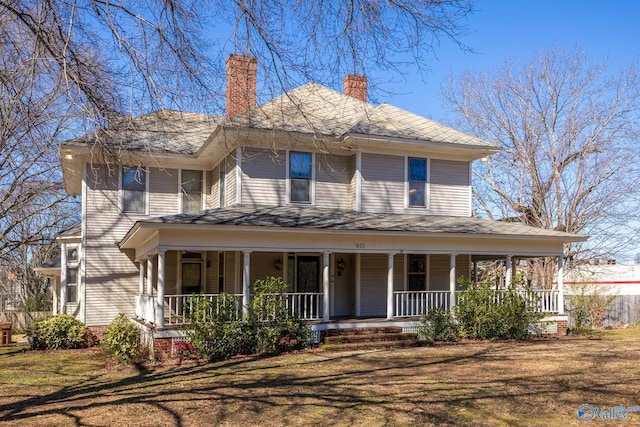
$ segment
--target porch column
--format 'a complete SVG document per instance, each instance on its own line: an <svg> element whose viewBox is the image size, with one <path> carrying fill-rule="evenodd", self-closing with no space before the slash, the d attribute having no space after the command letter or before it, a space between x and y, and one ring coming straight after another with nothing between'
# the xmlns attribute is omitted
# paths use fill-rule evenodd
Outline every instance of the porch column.
<svg viewBox="0 0 640 427"><path fill-rule="evenodd" d="M478 261L473 261L473 275L475 284L478 284L479 280L478 279Z"/></svg>
<svg viewBox="0 0 640 427"><path fill-rule="evenodd" d="M557 275L558 297L558 312L563 315L565 311L564 308L564 281L563 277L564 263L564 256L562 255L558 257L557 271Z"/></svg>
<svg viewBox="0 0 640 427"><path fill-rule="evenodd" d="M67 296L67 276L66 245L62 244L61 247L61 274L60 297L60 301L59 314L66 314Z"/></svg>
<svg viewBox="0 0 640 427"><path fill-rule="evenodd" d="M153 294L153 281L152 283L154 269L153 268L153 257L150 256L147 260L147 278L146 282L147 288L147 295L152 296Z"/></svg>
<svg viewBox="0 0 640 427"><path fill-rule="evenodd" d="M355 256L355 316L357 317L361 316L361 254L357 253Z"/></svg>
<svg viewBox="0 0 640 427"><path fill-rule="evenodd" d="M452 309L456 304L456 258L457 254L450 254L450 273L449 277L450 293L450 309Z"/></svg>
<svg viewBox="0 0 640 427"><path fill-rule="evenodd" d="M511 254L506 256L505 265L505 287L509 287L511 285L512 277L512 258Z"/></svg>
<svg viewBox="0 0 640 427"><path fill-rule="evenodd" d="M139 262L139 291L138 295L143 295L144 293L145 277L145 261L146 260L142 259Z"/></svg>
<svg viewBox="0 0 640 427"><path fill-rule="evenodd" d="M59 296L57 293L57 282L58 280L56 276L54 276L50 278L51 289L52 299L52 314L54 315L58 314Z"/></svg>
<svg viewBox="0 0 640 427"><path fill-rule="evenodd" d="M393 304L394 300L393 299L394 283L393 279L394 257L395 253L388 253L388 265L387 288L387 320L393 320Z"/></svg>
<svg viewBox="0 0 640 427"><path fill-rule="evenodd" d="M165 286L165 250L158 252L158 260L157 283L157 295L156 299L155 320L156 329L164 329L164 308Z"/></svg>
<svg viewBox="0 0 640 427"><path fill-rule="evenodd" d="M361 174L362 168L362 154L361 150L356 152L355 163L356 163L355 168L355 208L356 212L362 212L362 172Z"/></svg>
<svg viewBox="0 0 640 427"><path fill-rule="evenodd" d="M147 259L142 257L139 262L139 288L138 295L136 298L136 315L138 319L144 319L147 321L149 320L145 318L145 309L147 302L147 297L145 294L145 274Z"/></svg>
<svg viewBox="0 0 640 427"><path fill-rule="evenodd" d="M243 316L246 317L249 315L250 300L251 296L250 291L250 257L251 251L243 251L243 302L242 306L243 312Z"/></svg>
<svg viewBox="0 0 640 427"><path fill-rule="evenodd" d="M329 268L330 252L323 252L323 276L322 274L323 281L323 322L328 323L330 320L330 291Z"/></svg>

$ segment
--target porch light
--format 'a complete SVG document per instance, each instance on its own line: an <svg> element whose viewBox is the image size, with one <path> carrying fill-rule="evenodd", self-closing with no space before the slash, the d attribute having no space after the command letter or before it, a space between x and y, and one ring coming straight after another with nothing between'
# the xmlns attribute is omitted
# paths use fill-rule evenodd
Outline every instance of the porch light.
<svg viewBox="0 0 640 427"><path fill-rule="evenodd" d="M337 263L337 269L341 271L345 269L346 265L345 261L341 258L340 258Z"/></svg>
<svg viewBox="0 0 640 427"><path fill-rule="evenodd" d="M282 262L281 258L279 258L275 261L274 266L276 270L282 270L283 266L283 262Z"/></svg>

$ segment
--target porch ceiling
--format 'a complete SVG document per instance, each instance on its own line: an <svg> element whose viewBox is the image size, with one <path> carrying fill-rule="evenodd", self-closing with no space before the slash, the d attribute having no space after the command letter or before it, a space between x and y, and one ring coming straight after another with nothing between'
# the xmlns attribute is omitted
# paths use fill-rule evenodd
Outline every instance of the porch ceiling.
<svg viewBox="0 0 640 427"><path fill-rule="evenodd" d="M305 235L355 236L382 239L413 239L418 238L453 242L453 238L467 241L481 239L485 242L490 241L501 242L500 250L504 249L505 241L522 243L531 242L556 248L566 242L585 241L587 237L573 234L536 228L517 224L464 217L399 214L365 213L346 210L337 210L317 208L308 206L252 207L239 205L230 207L206 210L195 214L181 214L147 219L136 222L118 245L124 249L135 249L159 234L179 230L185 237L192 232L216 231L216 236L232 232L272 233L285 233L279 238L285 241L293 239L291 233ZM451 250L456 250L455 244L450 244ZM158 239L157 244L164 244Z"/></svg>

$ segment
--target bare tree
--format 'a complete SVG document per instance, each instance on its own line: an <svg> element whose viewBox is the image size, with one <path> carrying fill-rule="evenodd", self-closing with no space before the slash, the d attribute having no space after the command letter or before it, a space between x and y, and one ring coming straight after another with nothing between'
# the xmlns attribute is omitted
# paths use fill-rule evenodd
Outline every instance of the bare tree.
<svg viewBox="0 0 640 427"><path fill-rule="evenodd" d="M634 65L611 75L604 64L591 65L586 54L579 49L569 52L557 47L539 54L526 64L507 62L493 73L465 74L458 80L450 79L445 95L447 103L460 115L462 125L481 138L499 144L504 150L474 167L476 208L488 217L518 222L542 228L591 235L587 244L568 245L565 249L566 257L614 255L625 249L638 230L634 228L634 216L639 205L640 170L637 163L640 102L640 78ZM547 260L547 282L552 270Z"/></svg>
<svg viewBox="0 0 640 427"><path fill-rule="evenodd" d="M223 111L225 75L223 68L227 53L241 53L256 56L262 68L262 96L269 97L309 79L334 86L347 73L366 73L379 69L396 69L402 54L410 54L416 64L426 65L426 56L443 38L464 46L458 40L465 30L464 19L471 11L470 0L419 0L412 2L373 0L327 1L317 2L268 0L0 0L0 121L0 260L5 268L22 269L28 282L31 260L52 242L54 233L69 223L79 211L64 193L56 147L59 142L117 124L126 128L128 117L163 108L218 114ZM92 138L96 143L95 152L117 156L119 148L111 138Z"/></svg>

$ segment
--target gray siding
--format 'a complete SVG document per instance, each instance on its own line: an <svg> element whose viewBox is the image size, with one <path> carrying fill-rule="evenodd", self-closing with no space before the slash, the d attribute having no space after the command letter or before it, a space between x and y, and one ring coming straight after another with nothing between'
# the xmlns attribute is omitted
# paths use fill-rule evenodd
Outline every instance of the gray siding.
<svg viewBox="0 0 640 427"><path fill-rule="evenodd" d="M282 260L284 255L280 252L253 252L250 256L250 283L252 283L258 279L264 279L267 277L278 277L282 278L283 270L277 270L274 265L276 260L278 259Z"/></svg>
<svg viewBox="0 0 640 427"><path fill-rule="evenodd" d="M237 183L236 171L237 167L236 163L235 152L227 156L224 161L226 169L225 180L225 206L231 206L236 204L240 201L237 201L236 189Z"/></svg>
<svg viewBox="0 0 640 427"><path fill-rule="evenodd" d="M354 172L353 166L354 164L350 157L331 155L325 155L317 154L316 159L315 206L324 208L349 209L353 207L351 189L351 183Z"/></svg>
<svg viewBox="0 0 640 427"><path fill-rule="evenodd" d="M138 292L139 276L137 265L125 254L118 249L116 244L132 226L135 220L144 218L144 215L130 215L120 214L120 204L118 188L119 173L117 169L110 174L104 165L87 166L86 219L85 272L86 317L84 322L90 326L108 325L119 312L124 312L131 317L134 313L135 305L135 296Z"/></svg>
<svg viewBox="0 0 640 427"><path fill-rule="evenodd" d="M431 254L429 257L429 290L436 291L449 291L449 281L450 255L446 254ZM461 276L469 277L470 273L470 259L468 255L458 255L456 258L456 289L460 288L457 281Z"/></svg>
<svg viewBox="0 0 640 427"><path fill-rule="evenodd" d="M470 212L470 193L471 189L470 184L469 163L462 161L454 161L433 159L429 162L431 166L430 179L430 214L439 215L469 216Z"/></svg>
<svg viewBox="0 0 640 427"><path fill-rule="evenodd" d="M405 270L406 272L405 265L405 258L406 258L404 254L396 254L394 257L394 291L403 291L405 288Z"/></svg>
<svg viewBox="0 0 640 427"><path fill-rule="evenodd" d="M405 211L404 206L404 157L362 153L362 208L363 212L400 213Z"/></svg>
<svg viewBox="0 0 640 427"><path fill-rule="evenodd" d="M242 162L242 203L248 205L265 205L272 206L283 205L287 202L285 181L286 177L286 152L282 151L264 150L252 148L245 148L243 151Z"/></svg>
<svg viewBox="0 0 640 427"><path fill-rule="evenodd" d="M174 169L166 169L150 168L149 173L149 216L159 216L174 213L178 213L179 202L178 187L178 170Z"/></svg>
<svg viewBox="0 0 640 427"><path fill-rule="evenodd" d="M356 187L357 183L356 168L356 155L350 156L350 166L353 172L351 176L350 187L350 209L356 210Z"/></svg>
<svg viewBox="0 0 640 427"><path fill-rule="evenodd" d="M218 165L211 171L207 173L210 175L210 184L209 191L207 194L207 208L220 208L220 184L219 186L220 179L220 166Z"/></svg>
<svg viewBox="0 0 640 427"><path fill-rule="evenodd" d="M335 268L333 292L333 307L332 316L347 316L355 314L355 254L335 254L334 261ZM342 259L345 263L345 269L340 272L337 268L338 259Z"/></svg>
<svg viewBox="0 0 640 427"><path fill-rule="evenodd" d="M361 316L386 316L387 271L387 254L361 254Z"/></svg>
<svg viewBox="0 0 640 427"><path fill-rule="evenodd" d="M238 270L236 264L236 260L237 252L225 252L225 258L224 265L225 263L224 280L224 291L231 294L242 293L241 289L241 285L240 281L242 276L238 277Z"/></svg>
<svg viewBox="0 0 640 427"><path fill-rule="evenodd" d="M178 265L177 267L178 260L177 251L167 251L165 255L165 295L177 294L177 279Z"/></svg>

